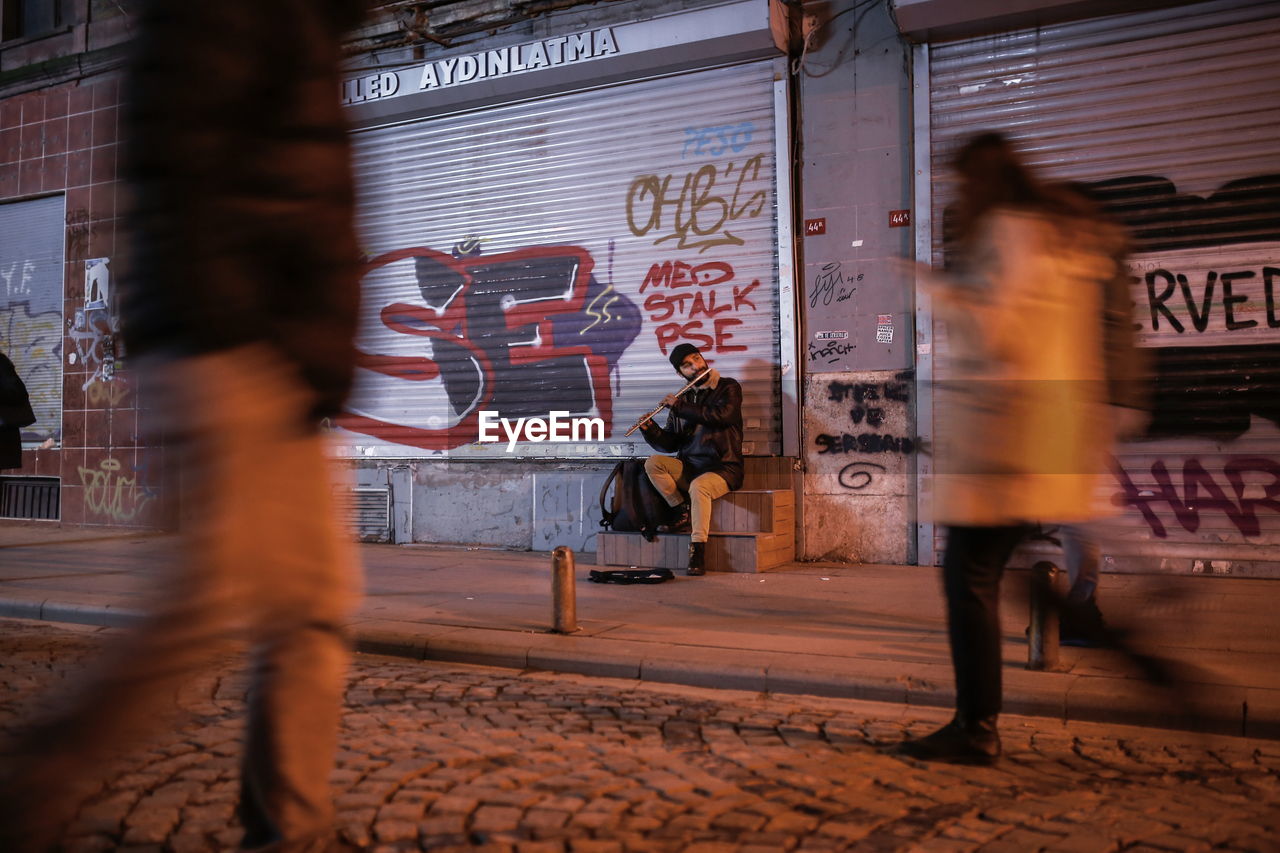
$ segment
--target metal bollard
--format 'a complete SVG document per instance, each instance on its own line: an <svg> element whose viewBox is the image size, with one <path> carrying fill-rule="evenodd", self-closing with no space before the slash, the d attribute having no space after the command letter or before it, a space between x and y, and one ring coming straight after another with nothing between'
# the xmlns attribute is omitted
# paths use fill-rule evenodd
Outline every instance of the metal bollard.
<svg viewBox="0 0 1280 853"><path fill-rule="evenodd" d="M573 551L565 546L558 546L552 552L553 632L565 634L576 632L578 628L576 620L575 563Z"/></svg>
<svg viewBox="0 0 1280 853"><path fill-rule="evenodd" d="M1032 566L1030 581L1030 624L1028 636L1029 644L1027 670L1052 670L1057 668L1059 657L1059 616L1053 589L1056 579L1060 573L1055 565L1047 561L1041 561Z"/></svg>

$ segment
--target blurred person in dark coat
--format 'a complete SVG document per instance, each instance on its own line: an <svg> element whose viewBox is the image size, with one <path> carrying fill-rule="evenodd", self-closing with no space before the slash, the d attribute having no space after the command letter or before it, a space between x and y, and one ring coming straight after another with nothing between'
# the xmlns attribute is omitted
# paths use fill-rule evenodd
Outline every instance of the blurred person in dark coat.
<svg viewBox="0 0 1280 853"><path fill-rule="evenodd" d="M14 469L22 467L21 449L21 429L36 422L31 408L28 392L13 363L6 354L0 351L0 469Z"/></svg>
<svg viewBox="0 0 1280 853"><path fill-rule="evenodd" d="M953 161L961 182L959 242L960 262L954 275L933 280L935 309L946 324L950 352L938 408L947 432L939 434L934 519L948 526L943 575L956 694L954 719L935 733L900 744L898 752L921 759L988 764L1001 754L997 724L1002 698L999 586L1004 568L1017 545L1042 521L1077 524L1111 512L1099 498L1112 445L1112 420L1107 417L1103 282L1116 274L1115 229L1085 212L1074 200L1041 183L1002 136L990 132L971 139Z"/></svg>
<svg viewBox="0 0 1280 853"><path fill-rule="evenodd" d="M94 778L104 757L153 733L159 715L177 710L174 695L202 667L232 648L250 650L251 681L238 813L244 829L242 849L309 851L338 849L329 784L349 655L345 624L359 584L354 548L335 518L333 475L319 421L339 412L352 380L359 277L347 132L339 103L342 34L361 21L363 0L151 0L145 4L125 94L126 146L123 167L133 189L131 276L125 276L121 315L140 386L181 475L183 553L161 582L147 615L60 716L38 726L10 752L0 817L0 849L47 850L74 804L73 787Z"/></svg>

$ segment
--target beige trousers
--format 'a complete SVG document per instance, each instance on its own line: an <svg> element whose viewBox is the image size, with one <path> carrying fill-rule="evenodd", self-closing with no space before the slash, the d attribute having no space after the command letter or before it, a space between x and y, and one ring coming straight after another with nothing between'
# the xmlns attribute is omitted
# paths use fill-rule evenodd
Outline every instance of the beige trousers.
<svg viewBox="0 0 1280 853"><path fill-rule="evenodd" d="M334 467L328 460L327 439L306 424L311 394L267 347L249 348L180 360L144 373L146 394L170 443L166 452L177 457L182 507L182 551L154 584L155 597L139 627L123 639L68 711L33 737L44 742L33 801L54 804L71 779L94 775L98 762L116 748L147 739L160 719L178 712L177 691L207 665L230 650L248 648L251 662L247 728L238 811L245 828L244 845L279 851L319 851L332 836L333 809L329 787L350 652L344 627L359 582L355 548L336 520Z"/></svg>
<svg viewBox="0 0 1280 853"><path fill-rule="evenodd" d="M645 471L653 485L671 506L677 506L685 500L684 494L687 490L690 506L691 542L707 542L710 525L712 501L728 493L729 487L721 475L709 472L697 476L690 482L685 479L685 466L678 458L664 455L652 455L645 461Z"/></svg>

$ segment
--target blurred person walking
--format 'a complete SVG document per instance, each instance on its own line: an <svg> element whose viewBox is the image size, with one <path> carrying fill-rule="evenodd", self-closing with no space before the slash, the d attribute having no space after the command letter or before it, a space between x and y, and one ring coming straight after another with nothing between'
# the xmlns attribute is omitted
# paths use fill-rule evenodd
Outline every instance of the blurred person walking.
<svg viewBox="0 0 1280 853"><path fill-rule="evenodd" d="M362 18L363 0L150 0L144 10L125 95L126 173L132 184L132 276L126 276L122 308L126 342L141 377L140 385L177 476L184 552L160 583L148 614L61 714L33 729L8 752L0 796L0 850L49 850L76 802L75 789L95 778L103 758L154 733L158 715L176 711L175 692L213 658L245 645L250 649L251 681L238 813L244 828L242 849L293 851L338 850L329 785L349 654L344 625L359 585L355 549L336 521L332 474L319 421L339 411L352 379L359 276L347 134L339 102L341 37Z"/></svg>
<svg viewBox="0 0 1280 853"><path fill-rule="evenodd" d="M953 162L961 182L957 238L960 260L956 274L933 282L936 312L946 323L950 349L950 374L938 407L949 430L939 438L934 520L948 525L942 571L956 693L954 720L936 732L898 745L897 752L919 759L990 764L1001 754L997 723L1002 700L999 586L1004 567L1017 546L1041 520L1077 524L1104 514L1096 496L1110 450L1103 329L1104 281L1117 275L1116 229L1093 216L1075 197L1040 183L1001 134L984 133L964 144Z"/></svg>
<svg viewBox="0 0 1280 853"><path fill-rule="evenodd" d="M28 392L13 363L4 352L0 352L0 469L14 469L22 467L21 448L21 429L34 423L36 419L31 406Z"/></svg>

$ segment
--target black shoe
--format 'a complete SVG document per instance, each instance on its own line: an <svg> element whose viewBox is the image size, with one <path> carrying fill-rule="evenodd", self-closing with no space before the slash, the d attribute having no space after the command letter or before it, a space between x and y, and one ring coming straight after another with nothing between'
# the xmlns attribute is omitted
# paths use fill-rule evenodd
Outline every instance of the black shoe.
<svg viewBox="0 0 1280 853"><path fill-rule="evenodd" d="M672 508L672 515L671 520L660 528L664 531L670 533L689 533L691 529L690 508L687 502L676 507Z"/></svg>
<svg viewBox="0 0 1280 853"><path fill-rule="evenodd" d="M1061 645L1067 646L1093 648L1105 645L1106 629L1105 622L1094 598L1090 597L1082 602L1067 602L1062 611L1060 621L1059 641Z"/></svg>
<svg viewBox="0 0 1280 853"><path fill-rule="evenodd" d="M706 544L702 542L692 542L690 546L688 565L686 573L689 576L701 576L705 574L705 550Z"/></svg>
<svg viewBox="0 0 1280 853"><path fill-rule="evenodd" d="M920 738L904 741L893 750L896 754L927 761L937 761L956 764L993 765L1001 753L1001 745L996 726L995 716L980 719L969 725L962 724L957 717L941 728Z"/></svg>

